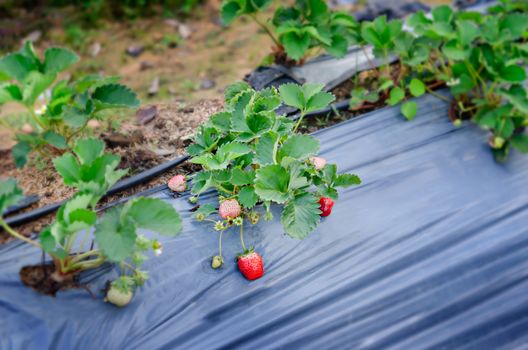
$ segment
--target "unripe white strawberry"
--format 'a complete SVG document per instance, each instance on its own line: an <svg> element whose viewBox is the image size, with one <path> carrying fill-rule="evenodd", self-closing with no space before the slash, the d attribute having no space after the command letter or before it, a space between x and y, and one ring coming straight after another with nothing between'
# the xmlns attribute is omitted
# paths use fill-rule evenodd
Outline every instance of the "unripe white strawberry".
<svg viewBox="0 0 528 350"><path fill-rule="evenodd" d="M118 288L114 286L111 286L111 287L108 291L104 300L113 304L118 307L123 307L129 304L132 298L133 294L131 290L129 288L129 290L125 292Z"/></svg>
<svg viewBox="0 0 528 350"><path fill-rule="evenodd" d="M326 161L324 158L320 157L314 157L316 156L308 158L310 161L314 166L316 170L321 170L325 167L326 163Z"/></svg>
<svg viewBox="0 0 528 350"><path fill-rule="evenodd" d="M219 210L219 212L220 216L224 219L231 218L235 218L239 216L241 212L241 208L237 200L235 199L231 199L223 201L220 205Z"/></svg>
<svg viewBox="0 0 528 350"><path fill-rule="evenodd" d="M170 179L168 183L168 187L173 191L176 192L180 192L185 191L187 187L186 178L184 175L176 175Z"/></svg>

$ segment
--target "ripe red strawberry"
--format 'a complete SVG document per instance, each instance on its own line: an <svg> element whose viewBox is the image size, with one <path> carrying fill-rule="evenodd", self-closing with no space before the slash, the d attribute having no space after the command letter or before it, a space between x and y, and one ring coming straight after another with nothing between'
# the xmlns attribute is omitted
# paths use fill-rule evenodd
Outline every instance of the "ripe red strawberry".
<svg viewBox="0 0 528 350"><path fill-rule="evenodd" d="M246 279L251 280L255 280L263 276L264 272L263 261L261 256L256 252L252 250L248 250L243 254L238 256L238 262L237 260L239 270L243 274Z"/></svg>
<svg viewBox="0 0 528 350"><path fill-rule="evenodd" d="M326 161L324 158L320 157L314 157L316 156L308 158L313 165L316 170L321 170L325 167L326 163Z"/></svg>
<svg viewBox="0 0 528 350"><path fill-rule="evenodd" d="M331 198L325 197L321 197L319 201L320 205L320 209L322 213L321 212L320 216L325 217L330 215L334 204L334 202Z"/></svg>
<svg viewBox="0 0 528 350"><path fill-rule="evenodd" d="M186 181L186 179L184 175L175 175L175 176L171 178L168 182L168 186L172 191L176 192L180 192L185 191L187 186Z"/></svg>
<svg viewBox="0 0 528 350"><path fill-rule="evenodd" d="M235 218L239 216L241 212L241 208L237 200L235 199L231 199L223 201L220 205L219 210L219 212L220 216L224 219L231 218Z"/></svg>

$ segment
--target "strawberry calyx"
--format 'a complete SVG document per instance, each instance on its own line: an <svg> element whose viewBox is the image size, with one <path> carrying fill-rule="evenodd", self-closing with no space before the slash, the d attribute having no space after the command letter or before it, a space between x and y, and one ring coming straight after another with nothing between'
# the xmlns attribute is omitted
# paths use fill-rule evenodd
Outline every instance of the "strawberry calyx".
<svg viewBox="0 0 528 350"><path fill-rule="evenodd" d="M245 257L255 252L255 251L254 247L250 247L249 249L245 249L244 252L237 255L236 258L237 262L240 259Z"/></svg>

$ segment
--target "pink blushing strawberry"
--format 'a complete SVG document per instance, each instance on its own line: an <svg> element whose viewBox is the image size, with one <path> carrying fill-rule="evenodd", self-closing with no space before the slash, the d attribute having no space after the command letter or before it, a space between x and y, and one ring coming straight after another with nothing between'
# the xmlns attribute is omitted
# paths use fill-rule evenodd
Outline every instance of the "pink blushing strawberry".
<svg viewBox="0 0 528 350"><path fill-rule="evenodd" d="M185 191L187 187L186 178L184 175L177 175L173 177L168 181L168 186L172 191L176 192L180 192Z"/></svg>
<svg viewBox="0 0 528 350"><path fill-rule="evenodd" d="M219 210L219 215L224 219L231 218L235 218L239 216L241 212L241 208L237 200L235 199L224 200L220 205Z"/></svg>
<svg viewBox="0 0 528 350"><path fill-rule="evenodd" d="M310 157L310 162L315 166L313 167L317 170L321 170L325 167L326 163L326 161L324 158L320 157L317 157L313 156L315 157Z"/></svg>

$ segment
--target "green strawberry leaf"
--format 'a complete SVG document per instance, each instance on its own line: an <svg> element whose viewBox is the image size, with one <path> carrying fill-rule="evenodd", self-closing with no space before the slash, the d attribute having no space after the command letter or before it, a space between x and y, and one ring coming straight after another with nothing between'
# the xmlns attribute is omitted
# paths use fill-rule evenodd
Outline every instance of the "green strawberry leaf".
<svg viewBox="0 0 528 350"><path fill-rule="evenodd" d="M289 193L288 192L290 176L286 169L285 169L279 165L268 165L261 168L256 171L255 186L255 191L258 196L264 200L275 201L273 202L282 203L286 202L289 197Z"/></svg>
<svg viewBox="0 0 528 350"><path fill-rule="evenodd" d="M127 217L123 219L121 216L121 208L113 208L106 212L102 219L95 225L95 239L104 256L110 261L115 262L120 262L132 256L134 252L135 243L137 238L136 229L133 221Z"/></svg>
<svg viewBox="0 0 528 350"><path fill-rule="evenodd" d="M308 99L305 112L310 112L318 110L325 108L331 103L335 100L335 96L333 94L326 92L318 92L318 93Z"/></svg>
<svg viewBox="0 0 528 350"><path fill-rule="evenodd" d="M52 131L46 131L42 136L45 141L49 144L59 149L66 149L68 146L65 138L61 135Z"/></svg>
<svg viewBox="0 0 528 350"><path fill-rule="evenodd" d="M256 164L263 165L274 164L274 155L276 151L277 143L277 135L273 133L268 133L260 138L256 146L255 155L254 159Z"/></svg>
<svg viewBox="0 0 528 350"><path fill-rule="evenodd" d="M39 240L42 247L44 251L54 257L60 259L65 259L68 255L64 249L56 246L57 242L52 232L52 228L54 225L44 229L39 235Z"/></svg>
<svg viewBox="0 0 528 350"><path fill-rule="evenodd" d="M9 178L5 180L0 180L0 217L4 211L8 208L18 203L23 197L22 190L18 186L15 179Z"/></svg>
<svg viewBox="0 0 528 350"><path fill-rule="evenodd" d="M201 205L196 211L194 216L196 217L197 214L203 214L205 218L206 217L214 213L216 213L217 210L216 209L213 205L208 203L208 204Z"/></svg>
<svg viewBox="0 0 528 350"><path fill-rule="evenodd" d="M317 154L319 147L319 141L312 136L306 135L295 135L288 138L283 144L279 152L279 155L281 159L285 157L291 157L299 160L303 160L313 155Z"/></svg>
<svg viewBox="0 0 528 350"><path fill-rule="evenodd" d="M417 106L416 102L412 101L408 101L408 102L403 103L401 107L401 112L407 119L408 120L413 120L416 115L417 111Z"/></svg>
<svg viewBox="0 0 528 350"><path fill-rule="evenodd" d="M351 174L341 174L336 176L334 181L333 182L334 186L339 187L343 187L345 188L353 185L357 185L361 184L361 180L357 175Z"/></svg>
<svg viewBox="0 0 528 350"><path fill-rule="evenodd" d="M285 205L281 217L281 222L287 234L296 239L302 239L304 238L317 227L320 219L320 207L317 199L312 193L304 193L297 196Z"/></svg>
<svg viewBox="0 0 528 350"><path fill-rule="evenodd" d="M78 140L75 145L73 150L79 159L82 164L91 164L98 158L103 155L104 149L104 143L98 139L92 138Z"/></svg>
<svg viewBox="0 0 528 350"><path fill-rule="evenodd" d="M230 180L233 185L237 186L241 186L251 184L254 182L255 174L256 173L252 170L244 171L238 168L234 168L233 170L232 168Z"/></svg>
<svg viewBox="0 0 528 350"><path fill-rule="evenodd" d="M457 28L458 36L460 41L463 46L467 46L471 44L479 35L480 30L478 26L472 21L466 20L462 20L457 22Z"/></svg>
<svg viewBox="0 0 528 350"><path fill-rule="evenodd" d="M231 127L231 114L227 112L220 112L211 116L210 119L212 125L222 132L226 132L230 131Z"/></svg>
<svg viewBox="0 0 528 350"><path fill-rule="evenodd" d="M241 5L239 1L224 1L220 10L220 15L222 22L226 25L230 24L240 13L242 10Z"/></svg>
<svg viewBox="0 0 528 350"><path fill-rule="evenodd" d="M37 98L47 89L52 85L56 77L56 74L43 74L37 71L32 71L27 74L24 80L24 86L22 92L23 97L23 101L27 106L32 108Z"/></svg>
<svg viewBox="0 0 528 350"><path fill-rule="evenodd" d="M297 61L304 57L310 45L310 35L305 32L297 33L292 31L284 34L279 39L283 45L285 49L288 56L292 59Z"/></svg>
<svg viewBox="0 0 528 350"><path fill-rule="evenodd" d="M279 92L282 99L285 104L296 108L302 110L304 109L306 101L305 100L303 91L299 85L292 83L287 83L289 84L284 84L279 87Z"/></svg>
<svg viewBox="0 0 528 350"><path fill-rule="evenodd" d="M1 105L8 102L15 101L22 101L23 99L22 92L18 86L14 84L2 84L4 85L0 85L0 105Z"/></svg>
<svg viewBox="0 0 528 350"><path fill-rule="evenodd" d="M50 74L59 73L78 61L79 61L79 57L73 52L67 49L55 47L49 48L45 51L44 68L44 73Z"/></svg>
<svg viewBox="0 0 528 350"><path fill-rule="evenodd" d="M348 42L345 37L344 37L340 35L334 35L331 40L331 44L329 45L324 45L325 50L331 55L337 58L341 58L345 56L348 50Z"/></svg>
<svg viewBox="0 0 528 350"><path fill-rule="evenodd" d="M528 135L524 134L520 134L513 136L511 139L511 143L513 147L517 149L521 152L524 153L528 153Z"/></svg>
<svg viewBox="0 0 528 350"><path fill-rule="evenodd" d="M325 85L321 83L306 83L302 85L301 86L297 85L300 89L303 97L301 100L303 101L307 101L317 94L322 91Z"/></svg>
<svg viewBox="0 0 528 350"><path fill-rule="evenodd" d="M525 70L523 67L516 65L510 65L500 69L499 74L500 78L508 82L522 82L526 79L526 75Z"/></svg>
<svg viewBox="0 0 528 350"><path fill-rule="evenodd" d="M526 95L526 91L524 87L520 85L513 85L507 90L500 90L499 93L511 103L518 110L523 113L528 114L528 99Z"/></svg>
<svg viewBox="0 0 528 350"><path fill-rule="evenodd" d="M139 106L140 102L137 98L135 93L127 87L123 85L117 84L108 84L96 88L92 95L93 100L94 99L97 111L110 108L134 108Z"/></svg>
<svg viewBox="0 0 528 350"><path fill-rule="evenodd" d="M501 35L505 36L506 31L511 40L515 40L520 39L528 28L528 15L525 13L513 13L506 15L500 24L501 31Z"/></svg>
<svg viewBox="0 0 528 350"><path fill-rule="evenodd" d="M123 209L123 213L132 219L138 227L153 231L166 236L175 236L180 233L182 226L181 217L172 205L157 198L137 198L127 203Z"/></svg>
<svg viewBox="0 0 528 350"><path fill-rule="evenodd" d="M401 88L397 86L391 89L389 98L387 101L388 104L392 106L393 105L395 105L402 101L405 97L405 91Z"/></svg>
<svg viewBox="0 0 528 350"><path fill-rule="evenodd" d="M446 5L442 5L442 6L435 7L432 11L433 18L435 22L449 22L452 20L453 16L453 11L450 7Z"/></svg>
<svg viewBox="0 0 528 350"><path fill-rule="evenodd" d="M20 53L12 53L7 55L0 58L0 73L5 75L20 82L23 82L30 72L38 70L38 68L31 59L27 57Z"/></svg>
<svg viewBox="0 0 528 350"><path fill-rule="evenodd" d="M30 144L26 141L19 141L12 149L11 151L16 167L19 168L23 167L27 162L29 153L31 152L32 148Z"/></svg>
<svg viewBox="0 0 528 350"><path fill-rule="evenodd" d="M421 80L414 78L413 78L410 83L409 86L409 90L412 95L416 97L418 97L424 94L426 89L425 85Z"/></svg>
<svg viewBox="0 0 528 350"><path fill-rule="evenodd" d="M63 119L65 123L69 126L73 128L79 128L83 126L87 123L90 116L85 111L75 107L71 106L65 106L62 108L63 114Z"/></svg>
<svg viewBox="0 0 528 350"><path fill-rule="evenodd" d="M57 171L62 177L65 184L71 186L77 183L80 179L80 168L78 163L74 156L70 153L66 153L61 156L54 158L53 161L54 166Z"/></svg>
<svg viewBox="0 0 528 350"><path fill-rule="evenodd" d="M248 209L249 209L253 208L256 204L258 200L258 196L255 192L254 188L249 186L244 186L246 187L241 188L238 194L238 200L242 206Z"/></svg>

